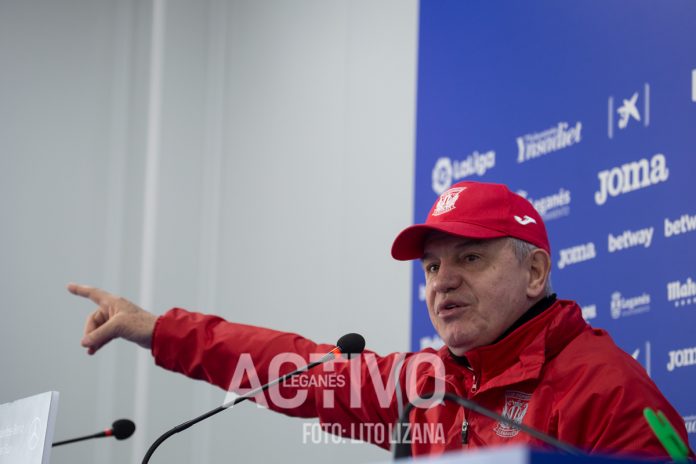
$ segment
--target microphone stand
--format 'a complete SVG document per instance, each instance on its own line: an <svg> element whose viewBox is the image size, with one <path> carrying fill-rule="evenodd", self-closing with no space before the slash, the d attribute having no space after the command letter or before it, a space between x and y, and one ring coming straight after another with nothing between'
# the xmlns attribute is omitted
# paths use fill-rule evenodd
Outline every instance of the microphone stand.
<svg viewBox="0 0 696 464"><path fill-rule="evenodd" d="M282 376L235 399L227 402L216 408L183 423L169 430L162 435L151 445L143 459L142 464L147 464L155 450L167 439L173 435L189 428L199 422L223 411L241 402L252 398L258 394L265 391L272 386L277 384L289 378L335 358L336 354L340 354L340 349L334 349L318 360Z"/></svg>

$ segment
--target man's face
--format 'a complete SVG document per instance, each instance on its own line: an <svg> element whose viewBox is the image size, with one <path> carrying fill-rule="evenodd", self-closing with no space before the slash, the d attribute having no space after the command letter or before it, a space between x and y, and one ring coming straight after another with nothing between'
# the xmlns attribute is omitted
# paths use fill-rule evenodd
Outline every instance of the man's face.
<svg viewBox="0 0 696 464"><path fill-rule="evenodd" d="M422 261L426 279L426 301L431 320L439 335L454 354L461 355L474 348L492 343L531 306L527 293L530 272L525 263L520 263L508 238L481 240L467 239L441 233L433 233L426 239Z"/></svg>

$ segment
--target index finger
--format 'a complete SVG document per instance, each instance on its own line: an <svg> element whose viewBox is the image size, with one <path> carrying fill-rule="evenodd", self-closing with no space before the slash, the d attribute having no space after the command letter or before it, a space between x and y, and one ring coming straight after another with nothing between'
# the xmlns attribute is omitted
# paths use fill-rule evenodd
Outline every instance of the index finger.
<svg viewBox="0 0 696 464"><path fill-rule="evenodd" d="M67 288L71 293L82 297L88 298L98 305L109 295L108 292L98 288L74 283L69 283Z"/></svg>

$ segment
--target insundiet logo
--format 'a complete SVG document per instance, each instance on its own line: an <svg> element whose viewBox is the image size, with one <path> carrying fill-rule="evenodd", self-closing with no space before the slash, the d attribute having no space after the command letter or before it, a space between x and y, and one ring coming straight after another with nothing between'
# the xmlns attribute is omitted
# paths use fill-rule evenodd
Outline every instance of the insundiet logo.
<svg viewBox="0 0 696 464"><path fill-rule="evenodd" d="M654 227L647 228L641 229L635 231L625 230L622 234L615 236L611 234L608 235L608 252L611 253L633 247L640 246L647 248L651 246L654 231Z"/></svg>
<svg viewBox="0 0 696 464"><path fill-rule="evenodd" d="M611 315L613 319L617 319L621 317L626 317L648 312L650 309L651 296L646 293L641 294L641 295L628 298L623 297L620 292L614 292L611 297L610 307L611 311Z"/></svg>
<svg viewBox="0 0 696 464"><path fill-rule="evenodd" d="M447 190L452 184L472 175L483 176L487 170L495 167L495 151L491 150L484 153L474 152L462 160L453 160L448 157L442 157L437 160L432 171L432 189L436 194L440 194Z"/></svg>
<svg viewBox="0 0 696 464"><path fill-rule="evenodd" d="M518 152L517 163L522 163L539 157L568 147L581 142L581 132L582 126L581 122L577 122L574 127L569 127L568 122L560 122L555 126L538 133L527 134L517 138Z"/></svg>
<svg viewBox="0 0 696 464"><path fill-rule="evenodd" d="M530 198L528 192L522 190L518 190L517 193L529 201L539 213L545 221L548 221L569 215L570 211L571 196L571 192L561 187L558 192L553 194L535 199L534 198Z"/></svg>
<svg viewBox="0 0 696 464"><path fill-rule="evenodd" d="M696 303L696 282L693 281L691 277L688 277L686 281L682 283L680 280L669 282L667 285L667 296L669 302L674 302L675 307L690 305Z"/></svg>
<svg viewBox="0 0 696 464"><path fill-rule="evenodd" d="M559 269L563 269L567 266L578 263L590 260L596 258L596 250L595 245L592 241L587 243L560 250L559 253L560 258L557 264Z"/></svg>
<svg viewBox="0 0 696 464"><path fill-rule="evenodd" d="M696 347L691 347L670 351L668 352L669 360L666 367L669 372L672 372L675 368L679 368L692 366L696 364Z"/></svg>
<svg viewBox="0 0 696 464"><path fill-rule="evenodd" d="M666 218L664 220L664 236L667 238L678 235L690 232L696 230L696 215L692 216L684 213L681 217L673 221Z"/></svg>
<svg viewBox="0 0 696 464"><path fill-rule="evenodd" d="M600 184L600 189L595 194L595 203L600 206L606 203L608 197L614 197L637 190L649 187L655 184L666 181L669 177L669 170L666 165L666 159L664 154L658 153L653 156L650 160L644 159L624 164L622 166L600 171L598 177Z"/></svg>

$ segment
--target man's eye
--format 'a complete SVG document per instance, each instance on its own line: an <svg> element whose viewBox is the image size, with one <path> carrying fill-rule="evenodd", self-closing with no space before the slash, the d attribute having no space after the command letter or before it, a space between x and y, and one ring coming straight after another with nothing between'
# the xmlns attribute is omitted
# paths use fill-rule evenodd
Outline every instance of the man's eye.
<svg viewBox="0 0 696 464"><path fill-rule="evenodd" d="M477 255L473 254L469 254L464 257L464 261L468 262L472 262L476 261L481 258Z"/></svg>
<svg viewBox="0 0 696 464"><path fill-rule="evenodd" d="M431 273L435 272L439 269L439 265L435 264L430 264L425 267L427 273Z"/></svg>

